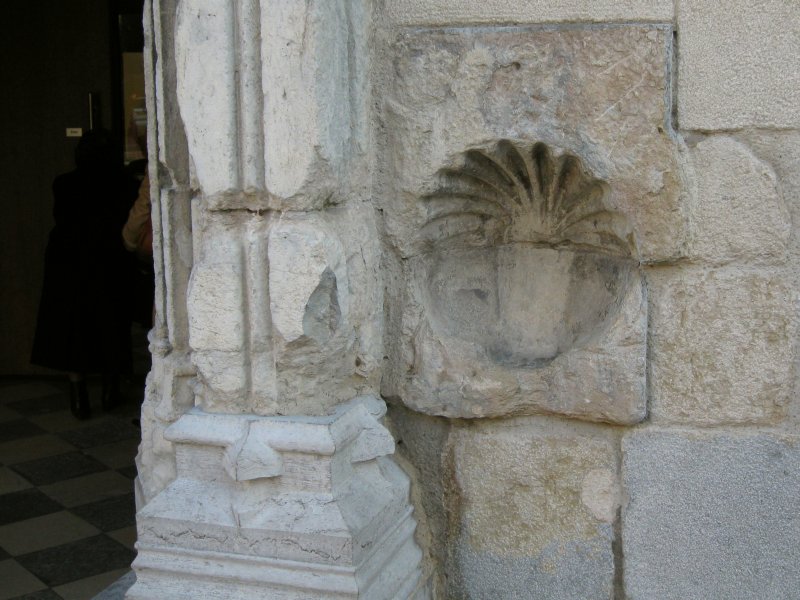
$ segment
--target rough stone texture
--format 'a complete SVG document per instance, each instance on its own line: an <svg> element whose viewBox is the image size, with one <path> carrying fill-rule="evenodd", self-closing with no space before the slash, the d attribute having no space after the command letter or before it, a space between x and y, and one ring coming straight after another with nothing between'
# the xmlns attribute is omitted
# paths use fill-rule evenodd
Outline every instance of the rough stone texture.
<svg viewBox="0 0 800 600"><path fill-rule="evenodd" d="M654 25L550 30L515 28L428 30L402 33L391 47L389 92L385 102L387 178L381 204L389 240L400 258L388 307L390 344L382 392L426 413L467 418L516 414L557 413L593 420L633 423L645 416L644 363L646 312L636 261L671 258L683 253L686 230L680 190L681 167L678 144L669 137L665 74L671 40L668 30Z"/></svg>
<svg viewBox="0 0 800 600"><path fill-rule="evenodd" d="M638 256L647 261L679 257L686 232L681 204L678 144L670 135L666 72L671 52L670 29L658 26L620 25L616 26L545 29L510 27L408 31L399 35L387 49L383 117L387 132L385 193L381 198L390 238L404 257L420 253L424 239L414 233L423 225L427 215L419 198L435 190L437 171L452 164L453 158L469 149L504 139L543 143L557 154L558 148L578 158L586 171L607 185L606 207L631 219Z"/></svg>
<svg viewBox="0 0 800 600"><path fill-rule="evenodd" d="M203 0L186 0L179 5L175 22L176 86L198 193L194 211L195 260L188 292L189 341L199 378L198 403L209 411L267 414L329 414L337 404L376 388L380 375L382 334L378 236L372 208L363 202L370 185L363 173L367 159L366 116L365 51L368 3L307 1L291 3L251 0L225 7Z"/></svg>
<svg viewBox="0 0 800 600"><path fill-rule="evenodd" d="M610 21L652 21L671 22L673 17L673 3L657 0L573 0L555 3L544 0L524 0L510 3L504 0L469 0L457 2L450 0L393 0L385 2L381 12L381 24L406 25L437 25L503 23L537 23L583 21L595 22Z"/></svg>
<svg viewBox="0 0 800 600"><path fill-rule="evenodd" d="M681 129L717 130L738 129L751 126L762 127L800 127L800 72L797 68L797 58L800 53L800 13L795 2L784 0L767 0L756 2L745 0L729 0L718 2L703 0L683 0L676 5L679 40L678 65L678 119Z"/></svg>
<svg viewBox="0 0 800 600"><path fill-rule="evenodd" d="M219 4L212 0L184 0L179 4L175 27L178 100L197 182L216 209L232 208L305 210L343 201L348 195L347 175L366 144L363 94L365 26L369 4L342 0L287 2L268 0L244 0L241 5Z"/></svg>
<svg viewBox="0 0 800 600"><path fill-rule="evenodd" d="M470 599L497 598L529 598L534 590L538 598L610 598L613 582L612 523L619 503L615 443L611 434L598 427L560 422L521 419L503 423L485 423L455 430L453 446L455 471L460 494L460 537L453 546L450 572L453 586L448 597Z"/></svg>
<svg viewBox="0 0 800 600"><path fill-rule="evenodd" d="M155 193L153 230L159 289L158 322L151 339L155 358L142 411L143 444L137 460L142 476L137 480L138 534L137 581L125 596L133 600L207 598L346 599L381 600L430 598L429 568L423 578L406 478L390 458L395 443L380 421L386 406L370 394L378 387L382 357L380 244L366 169L373 152L367 131L370 97L365 83L370 2L246 0L224 5L206 0L157 1L146 8L150 53L149 130L165 166L151 161L160 195ZM168 40L172 45L161 58L156 49Z"/></svg>
<svg viewBox="0 0 800 600"><path fill-rule="evenodd" d="M490 312L441 300L439 304L415 304L408 307L404 329L414 331L403 381L384 379L384 393L400 396L409 407L431 414L473 418L514 414L559 413L586 419L616 422L636 422L645 415L645 354L646 302L638 275L626 275L624 269L612 264L603 266L609 273L622 272L621 282L604 286L602 269L594 280L583 280L570 265L576 258L567 253L541 250L509 260L511 273L505 287L492 285L491 260L487 262L486 281L479 281L480 272L466 273L452 285L464 285L466 289L455 288L453 295L463 296L474 288L509 297L510 310L496 326L481 318L481 313ZM560 350L549 345L547 329L556 324L557 330L577 327L580 315L570 311L580 308L560 303L564 295L581 288L588 294L581 299L597 301L601 308L589 303L588 311L602 311L603 319L575 346ZM537 321L525 319L525 307L537 286L541 297L541 306L551 311L537 316ZM621 297L608 299L603 296L619 284ZM521 276L525 268L539 274L532 280ZM510 346L495 348L490 345L497 340ZM549 352L541 357L524 352ZM543 331L537 331L531 324L541 324Z"/></svg>
<svg viewBox="0 0 800 600"><path fill-rule="evenodd" d="M797 438L765 434L721 433L711 434L643 430L627 435L623 443L624 484L629 499L623 511L623 545L625 553L625 590L630 600L705 598L711 600L728 600L762 598L793 598L800 587L797 565L800 560L800 514L797 509L797 500L800 495L800 451Z"/></svg>
<svg viewBox="0 0 800 600"><path fill-rule="evenodd" d="M691 151L696 187L693 194L690 212L691 234L688 257L719 264L734 261L761 262L777 262L785 258L791 226L788 213L778 188L776 176L769 165L756 158L744 145L729 137L713 136L698 143Z"/></svg>
<svg viewBox="0 0 800 600"><path fill-rule="evenodd" d="M709 128L798 125L796 50L797 17L787 3L611 0L560 2L241 0L226 6L210 0L153 0L147 2L150 135L158 314L151 341L155 357L142 412L143 443L137 460L140 550L133 598L312 598L603 598L698 598L775 597L794 588L797 476L794 440L768 434L635 431L548 416L485 419L542 413L628 426L650 414L657 425L794 427L789 394L797 389L795 344L800 242L789 230L800 209L800 157L796 133L755 130L709 134ZM390 424L412 484L411 497L422 525L414 532L407 479L388 458L394 446L376 411L343 402L379 388L394 403ZM626 435L624 540L619 540L619 440ZM672 128L673 58L679 58L678 116L689 145ZM670 23L678 7L677 39Z"/></svg>
<svg viewBox="0 0 800 600"><path fill-rule="evenodd" d="M790 215L792 223L798 223L800 218L800 131L775 131L751 130L738 136L759 158L769 164L777 175L778 183ZM790 237L790 253L789 268L785 278L794 291L800 289L800 237L795 234ZM800 378L794 377L789 414L792 420L790 426L797 428L800 424ZM800 356L795 355L795 367Z"/></svg>
<svg viewBox="0 0 800 600"><path fill-rule="evenodd" d="M374 388L378 382L381 359L380 285L378 242L371 213L355 203L330 208L323 213L253 214L243 211L206 211L200 224L201 250L193 272L189 294L190 342L202 385L202 405L213 412L254 412L258 414L327 414L339 403Z"/></svg>
<svg viewBox="0 0 800 600"><path fill-rule="evenodd" d="M652 402L651 413L654 420L691 424L746 423L776 423L784 414L794 372L795 321L797 295L780 273L745 272L735 269L713 270L667 268L654 270L648 274L651 304L650 386Z"/></svg>
<svg viewBox="0 0 800 600"><path fill-rule="evenodd" d="M458 523L453 504L457 504L458 495L452 466L451 420L427 416L407 409L399 405L389 405L387 425L395 437L397 451L395 457L411 479L411 499L415 509L415 518L418 524L416 535L418 543L426 554L422 567L431 571L431 582L433 586L433 598L447 598L447 579L445 575L448 558L448 549L452 547L452 535L457 535Z"/></svg>
<svg viewBox="0 0 800 600"><path fill-rule="evenodd" d="M146 78L149 83L146 89L149 124L157 123L157 127L148 126L148 152L151 165L158 161L163 176L168 175L172 185L188 186L190 182L190 162L186 135L180 114L177 96L177 69L174 36L175 21L179 0L148 0L143 21L145 34L144 63ZM183 296L177 295L173 300L180 300Z"/></svg>

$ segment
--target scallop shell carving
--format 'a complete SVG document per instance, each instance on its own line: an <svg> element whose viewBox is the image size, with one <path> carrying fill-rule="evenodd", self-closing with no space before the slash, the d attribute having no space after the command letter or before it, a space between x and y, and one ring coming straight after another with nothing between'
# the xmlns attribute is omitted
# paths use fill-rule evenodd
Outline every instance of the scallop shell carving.
<svg viewBox="0 0 800 600"><path fill-rule="evenodd" d="M421 232L423 239L433 244L448 240L462 240L472 244L489 243L528 242L552 246L572 245L597 249L615 254L631 255L634 243L629 222L622 214L608 209L605 202L609 188L607 183L591 175L578 157L566 152L557 153L542 141L531 145L502 140L488 148L472 148L460 155L459 165L439 170L437 189L421 198L427 207L427 221Z"/></svg>

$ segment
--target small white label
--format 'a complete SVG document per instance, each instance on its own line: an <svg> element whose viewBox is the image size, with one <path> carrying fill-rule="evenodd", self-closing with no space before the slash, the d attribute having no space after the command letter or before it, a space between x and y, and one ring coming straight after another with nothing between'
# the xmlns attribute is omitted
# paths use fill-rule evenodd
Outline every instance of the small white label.
<svg viewBox="0 0 800 600"><path fill-rule="evenodd" d="M76 128L72 127L74 128L66 128L66 137L82 137L82 128Z"/></svg>

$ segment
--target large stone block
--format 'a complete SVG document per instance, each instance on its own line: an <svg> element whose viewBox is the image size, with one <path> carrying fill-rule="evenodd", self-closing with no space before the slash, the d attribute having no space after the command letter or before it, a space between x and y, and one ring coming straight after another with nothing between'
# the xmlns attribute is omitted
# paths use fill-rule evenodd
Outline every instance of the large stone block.
<svg viewBox="0 0 800 600"><path fill-rule="evenodd" d="M691 151L696 186L694 190L690 211L691 233L689 257L717 263L736 261L775 262L785 257L791 226L788 213L779 190L775 174L768 164L761 161L749 151L747 147L730 137L713 136L698 143Z"/></svg>
<svg viewBox="0 0 800 600"><path fill-rule="evenodd" d="M797 58L800 53L800 14L796 2L784 0L728 0L724 1L682 0L677 6L679 44L678 63L678 118L680 128L706 130L739 129L750 126L775 127L797 127L800 123L800 71L797 67Z"/></svg>
<svg viewBox="0 0 800 600"><path fill-rule="evenodd" d="M174 44L177 96L197 185L212 200L212 208L285 209L306 210L344 201L351 186L347 176L366 146L364 119L356 118L365 110L363 93L367 53L363 51L368 9L364 3L341 0L284 2L279 0L243 0L235 5L207 0L181 0L176 11Z"/></svg>
<svg viewBox="0 0 800 600"><path fill-rule="evenodd" d="M387 190L383 203L390 237L404 256L419 253L424 240L413 233L426 223L425 203L419 199L436 189L438 170L450 167L460 153L501 140L540 142L557 154L559 149L578 158L587 172L605 184L602 191L607 207L631 219L638 255L645 260L661 260L680 255L685 233L680 196L681 188L678 147L669 130L670 110L666 100L669 83L666 77L672 49L670 28L653 25L619 25L604 27L524 28L514 27L411 30L398 36L384 57L392 80L386 82L384 116L387 134Z"/></svg>
<svg viewBox="0 0 800 600"><path fill-rule="evenodd" d="M552 29L488 28L411 31L399 35L388 58L393 76L383 107L387 133L385 192L379 195L389 241L399 257L398 289L391 290L389 335L403 342L392 342L383 392L429 414L471 418L517 414L558 413L591 420L631 423L644 417L644 360L646 313L638 262L681 257L686 235L678 147L669 134L669 112L665 103L671 36L668 27L628 26Z"/></svg>
<svg viewBox="0 0 800 600"><path fill-rule="evenodd" d="M372 389L378 382L382 352L381 295L378 244L371 213L356 203L331 207L323 213L251 213L247 211L204 211L198 222L199 253L192 273L188 304L192 360L198 369L200 405L211 412L252 412L258 414L329 414L338 403Z"/></svg>
<svg viewBox="0 0 800 600"><path fill-rule="evenodd" d="M671 268L652 271L648 278L651 301L650 389L652 402L651 412L653 420L697 424L740 423L772 423L784 416L793 372L796 295L782 275L729 269L712 271Z"/></svg>
<svg viewBox="0 0 800 600"><path fill-rule="evenodd" d="M796 509L800 490L800 438L774 435L733 433L702 434L695 432L641 430L627 436L623 443L623 472L628 501L623 511L623 546L625 557L625 591L631 600L684 600L690 598L729 600L764 598L796 598L800 585L800 545L800 512Z"/></svg>
<svg viewBox="0 0 800 600"><path fill-rule="evenodd" d="M615 441L612 435L598 427L553 421L516 420L502 423L486 423L461 429L454 433L453 449L455 470L461 496L457 503L461 511L460 536L452 550L449 597L467 599L510 598L609 599L613 587L614 563L612 548L612 526L618 506L618 490Z"/></svg>
<svg viewBox="0 0 800 600"><path fill-rule="evenodd" d="M565 2L550 2L543 0L529 0L514 2L503 0L470 0L455 2L444 0L395 0L385 3L380 24L413 25L441 25L474 23L478 24L495 23L535 23L581 21L652 21L671 22L673 17L673 7L671 3L658 0L572 0Z"/></svg>

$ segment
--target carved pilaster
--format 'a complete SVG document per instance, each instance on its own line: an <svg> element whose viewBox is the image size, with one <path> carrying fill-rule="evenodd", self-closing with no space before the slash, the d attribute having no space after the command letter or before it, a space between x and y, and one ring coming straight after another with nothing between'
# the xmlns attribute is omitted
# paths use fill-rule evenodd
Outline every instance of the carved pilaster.
<svg viewBox="0 0 800 600"><path fill-rule="evenodd" d="M156 50L151 104L159 174L154 212L158 219L157 261L161 266L160 322L152 341L156 356L143 412L143 443L140 455L137 579L128 599L261 598L399 599L428 597L421 573L407 478L391 459L395 443L380 421L386 406L375 397L382 363L382 288L378 234L367 171L370 163L366 42L369 3L345 0L286 2L279 0L153 0L151 47Z"/></svg>

